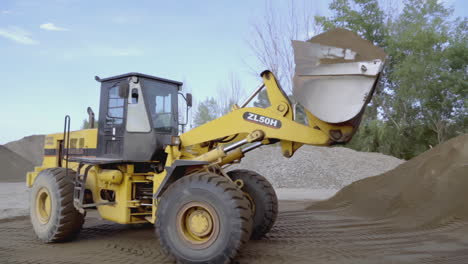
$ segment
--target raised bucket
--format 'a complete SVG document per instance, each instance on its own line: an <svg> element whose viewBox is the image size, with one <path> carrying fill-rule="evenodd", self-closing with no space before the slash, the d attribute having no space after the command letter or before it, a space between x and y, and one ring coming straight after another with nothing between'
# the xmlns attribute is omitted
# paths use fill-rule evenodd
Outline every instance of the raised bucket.
<svg viewBox="0 0 468 264"><path fill-rule="evenodd" d="M356 128L367 104L371 98L384 64L386 56L385 51L351 31L339 28L318 35L307 41L293 41L293 46L296 66L294 79L293 94L297 101L311 113L319 119L327 123L338 124L352 121ZM359 120L356 124L353 120Z"/></svg>

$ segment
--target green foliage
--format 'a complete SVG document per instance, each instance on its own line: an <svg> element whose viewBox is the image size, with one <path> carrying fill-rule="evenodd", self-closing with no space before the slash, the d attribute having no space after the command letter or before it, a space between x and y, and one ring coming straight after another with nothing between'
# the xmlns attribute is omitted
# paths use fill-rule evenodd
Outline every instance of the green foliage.
<svg viewBox="0 0 468 264"><path fill-rule="evenodd" d="M384 24L385 15L383 11L380 9L378 0L355 0L350 2L354 2L356 9L351 8L349 0L334 0L330 5L330 9L334 14L330 17L316 16L315 19L318 24L322 26L324 30L329 30L338 27L347 28L355 32L364 37L364 38L373 42L381 47L384 47L387 34L387 29Z"/></svg>
<svg viewBox="0 0 468 264"><path fill-rule="evenodd" d="M213 98L208 98L201 102L198 106L195 114L194 123L195 126L199 126L217 118L220 110L217 101Z"/></svg>
<svg viewBox="0 0 468 264"><path fill-rule="evenodd" d="M393 20L387 19L392 14L385 14L376 0L335 0L329 5L333 13L331 17L315 17L325 30L335 27L344 27L354 31L384 48L389 56L382 78L381 87L376 93L370 106L367 110L361 127L349 146L359 150L380 152L407 159L419 154L431 147L457 135L468 132L468 82L467 78L468 62L468 24L466 18L451 20L452 10L436 0L406 0L402 13Z"/></svg>

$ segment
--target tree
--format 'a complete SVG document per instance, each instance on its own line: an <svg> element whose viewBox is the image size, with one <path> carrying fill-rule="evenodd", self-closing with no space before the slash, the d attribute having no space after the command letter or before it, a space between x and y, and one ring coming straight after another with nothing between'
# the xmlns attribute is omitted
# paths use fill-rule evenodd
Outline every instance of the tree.
<svg viewBox="0 0 468 264"><path fill-rule="evenodd" d="M206 123L217 118L219 115L219 107L216 100L215 99L211 97L206 99L199 104L196 111L194 120L194 124L196 127Z"/></svg>
<svg viewBox="0 0 468 264"><path fill-rule="evenodd" d="M232 106L239 103L240 97L244 94L241 82L237 75L233 72L230 72L228 78L228 85L222 85L218 86L217 93L217 99L219 106L219 111L218 115L220 116L225 114L231 111Z"/></svg>
<svg viewBox="0 0 468 264"><path fill-rule="evenodd" d="M318 16L314 17L316 22L323 30L327 31L331 29L339 27L348 29L355 32L364 38L372 42L380 47L385 47L388 33L387 32L388 28L386 27L385 20L386 16L380 5L378 0L353 0L351 5L350 0L336 0L331 2L329 8L333 13L331 17Z"/></svg>
<svg viewBox="0 0 468 264"><path fill-rule="evenodd" d="M460 133L467 132L466 124L467 108L466 101L468 88L467 81L467 60L468 45L466 19L453 22L448 20L454 11L435 0L411 0L406 2L403 12L391 29L391 36L388 49L391 56L393 69L389 77L395 86L394 92L391 97L393 104L391 115L400 124L395 128L400 134L423 144L420 149L412 150L403 150L402 154L415 155L431 146L438 144Z"/></svg>
<svg viewBox="0 0 468 264"><path fill-rule="evenodd" d="M314 22L313 17L313 3L303 3L299 4L295 1L287 1L286 12L280 12L284 9L279 7L280 13L270 1L265 1L265 14L261 20L255 21L252 25L252 37L247 41L253 54L262 66L273 72L284 89L286 93L292 93L292 78L294 74L294 61L293 50L291 44L291 40L307 40L318 33L319 29Z"/></svg>

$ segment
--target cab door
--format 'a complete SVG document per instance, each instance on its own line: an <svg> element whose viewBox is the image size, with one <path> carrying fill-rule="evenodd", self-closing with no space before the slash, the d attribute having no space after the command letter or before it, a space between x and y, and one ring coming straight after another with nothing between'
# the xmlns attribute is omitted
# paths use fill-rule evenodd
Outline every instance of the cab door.
<svg viewBox="0 0 468 264"><path fill-rule="evenodd" d="M126 106L126 102L125 98L121 97L119 93L119 81L113 81L115 82L103 83L101 93L100 115L99 122L98 155L102 157L117 158L122 158L123 150L125 126Z"/></svg>

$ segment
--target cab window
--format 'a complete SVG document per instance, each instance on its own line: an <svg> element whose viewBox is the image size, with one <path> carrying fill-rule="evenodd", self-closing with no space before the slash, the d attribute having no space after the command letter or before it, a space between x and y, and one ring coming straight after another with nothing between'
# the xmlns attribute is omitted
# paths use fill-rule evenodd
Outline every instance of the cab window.
<svg viewBox="0 0 468 264"><path fill-rule="evenodd" d="M172 133L176 130L177 126L176 113L177 106L175 101L176 97L177 90L177 86L165 83L153 81L147 81L144 85L144 91L145 91L148 104L154 129L158 132L167 133Z"/></svg>
<svg viewBox="0 0 468 264"><path fill-rule="evenodd" d="M118 85L109 88L108 99L108 112L106 118L106 125L109 126L119 125L123 123L124 111L124 98L120 97L118 91Z"/></svg>

